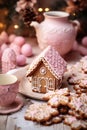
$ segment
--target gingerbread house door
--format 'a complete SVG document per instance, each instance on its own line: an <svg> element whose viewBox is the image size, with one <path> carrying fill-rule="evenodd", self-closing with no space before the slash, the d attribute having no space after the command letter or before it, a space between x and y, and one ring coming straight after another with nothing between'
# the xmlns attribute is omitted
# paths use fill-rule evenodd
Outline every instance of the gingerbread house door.
<svg viewBox="0 0 87 130"><path fill-rule="evenodd" d="M51 78L43 77L41 77L38 79L39 83L39 89L41 93L45 93L49 91L54 91L55 87L55 79Z"/></svg>
<svg viewBox="0 0 87 130"><path fill-rule="evenodd" d="M39 84L39 89L41 93L46 93L47 85L48 83L47 78L43 77L39 77L41 78L38 78L38 84L39 82L38 86Z"/></svg>

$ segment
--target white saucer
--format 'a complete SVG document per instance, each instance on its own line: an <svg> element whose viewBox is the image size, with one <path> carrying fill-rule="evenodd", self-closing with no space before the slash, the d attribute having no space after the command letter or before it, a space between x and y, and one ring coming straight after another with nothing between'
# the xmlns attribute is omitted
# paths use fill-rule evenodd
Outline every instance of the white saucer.
<svg viewBox="0 0 87 130"><path fill-rule="evenodd" d="M14 102L10 105L6 107L4 107L0 106L0 114L7 114L15 112L19 110L19 108L20 110L23 105L23 103L22 99L21 99L18 97L17 97Z"/></svg>
<svg viewBox="0 0 87 130"><path fill-rule="evenodd" d="M43 98L44 94L42 93L34 92L33 93L31 84L28 80L28 78L24 77L20 83L19 86L19 92L22 94L34 99L43 100Z"/></svg>

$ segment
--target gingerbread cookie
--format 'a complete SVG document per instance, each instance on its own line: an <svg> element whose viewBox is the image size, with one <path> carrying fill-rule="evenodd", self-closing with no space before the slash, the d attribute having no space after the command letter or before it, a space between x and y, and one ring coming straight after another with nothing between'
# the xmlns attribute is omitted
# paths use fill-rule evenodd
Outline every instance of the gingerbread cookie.
<svg viewBox="0 0 87 130"><path fill-rule="evenodd" d="M87 73L87 56L83 56L85 57L82 57L80 61L81 65L81 70L82 68L83 73Z"/></svg>
<svg viewBox="0 0 87 130"><path fill-rule="evenodd" d="M74 86L73 87L73 88L78 95L79 93L79 95L83 93L87 93L87 88L86 90L83 85L83 89L82 87L79 86L81 85L76 85Z"/></svg>
<svg viewBox="0 0 87 130"><path fill-rule="evenodd" d="M43 96L44 101L45 100L48 100L57 95L61 95L59 96L63 95L64 96L69 95L69 89L67 88L60 88L62 89L58 89L55 91L50 91Z"/></svg>
<svg viewBox="0 0 87 130"><path fill-rule="evenodd" d="M55 95L55 91L50 91L43 96L43 100L46 100L47 101Z"/></svg>
<svg viewBox="0 0 87 130"><path fill-rule="evenodd" d="M84 104L85 103L87 106L87 94L83 93L82 93L80 97L80 98Z"/></svg>
<svg viewBox="0 0 87 130"><path fill-rule="evenodd" d="M64 121L65 124L70 125L75 121L77 120L75 116L70 115L66 115Z"/></svg>
<svg viewBox="0 0 87 130"><path fill-rule="evenodd" d="M73 74L69 76L67 80L69 84L74 85L79 84L79 83L83 76L81 73L73 73Z"/></svg>
<svg viewBox="0 0 87 130"><path fill-rule="evenodd" d="M54 108L53 108L50 106L44 103L34 103L36 104L31 104L27 110L26 111L25 116L24 116L26 120L30 120L40 122L47 121L53 116L55 116L59 114L58 110Z"/></svg>
<svg viewBox="0 0 87 130"><path fill-rule="evenodd" d="M79 83L79 86L82 88L87 89L87 77L82 79L81 79Z"/></svg>
<svg viewBox="0 0 87 130"><path fill-rule="evenodd" d="M69 102L69 97L68 96L60 95L57 95L53 96L50 100L49 98L48 104L53 107L57 107L56 108L60 105L67 105Z"/></svg>
<svg viewBox="0 0 87 130"><path fill-rule="evenodd" d="M76 86L73 86L74 91L75 89L76 94L80 94L79 95L82 93L82 90L79 85L74 85Z"/></svg>
<svg viewBox="0 0 87 130"><path fill-rule="evenodd" d="M87 73L87 62L83 62L82 65L82 69L83 73Z"/></svg>
<svg viewBox="0 0 87 130"><path fill-rule="evenodd" d="M46 126L53 124L56 124L62 122L62 117L60 116L54 116L56 117L52 117L50 120L46 121L40 123L43 125L47 125Z"/></svg>
<svg viewBox="0 0 87 130"><path fill-rule="evenodd" d="M87 121L79 120L74 121L71 125L71 129L76 130L87 130Z"/></svg>
<svg viewBox="0 0 87 130"><path fill-rule="evenodd" d="M77 62L74 64L67 65L67 71L71 73L81 72L81 63L79 62Z"/></svg>
<svg viewBox="0 0 87 130"><path fill-rule="evenodd" d="M68 104L71 109L72 110L73 110L79 114L81 118L87 118L87 95L84 93L83 93L78 97L73 97L75 96L71 97L71 101L68 103L70 104Z"/></svg>
<svg viewBox="0 0 87 130"><path fill-rule="evenodd" d="M82 120L75 119L77 118L75 116L67 115L66 117L65 115L64 123L71 126L71 129L76 130L86 130L87 128L87 121L85 119L84 121Z"/></svg>
<svg viewBox="0 0 87 130"><path fill-rule="evenodd" d="M78 113L80 112L70 109L69 108L68 114L78 119L83 119L83 117Z"/></svg>

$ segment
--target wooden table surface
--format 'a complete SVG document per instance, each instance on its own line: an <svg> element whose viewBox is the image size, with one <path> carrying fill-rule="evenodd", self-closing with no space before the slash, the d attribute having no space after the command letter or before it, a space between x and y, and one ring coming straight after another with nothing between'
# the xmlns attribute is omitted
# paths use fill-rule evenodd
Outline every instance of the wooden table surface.
<svg viewBox="0 0 87 130"><path fill-rule="evenodd" d="M23 95L22 97L21 97L24 103L24 106L17 112L7 115L0 115L0 130L71 130L69 126L65 125L62 123L56 124L49 126L43 126L39 124L32 121L27 121L24 119L24 115L26 110L28 106L31 102L40 102L39 100L35 100L30 98L31 97L27 97ZM31 38L30 42L32 43L34 56L36 56L40 51L38 47L37 46L36 39L34 39L32 40ZM74 52L74 55L70 54L68 55L67 59L71 61L69 62L73 61L74 58L74 61L77 60ZM31 60L32 62L33 57L32 57L28 59L28 63L30 64ZM77 56L77 53L76 54Z"/></svg>

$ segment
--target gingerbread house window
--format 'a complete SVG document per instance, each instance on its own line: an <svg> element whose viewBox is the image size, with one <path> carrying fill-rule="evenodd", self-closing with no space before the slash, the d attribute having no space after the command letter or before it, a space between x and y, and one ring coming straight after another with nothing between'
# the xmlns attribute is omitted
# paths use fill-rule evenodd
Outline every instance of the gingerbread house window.
<svg viewBox="0 0 87 130"><path fill-rule="evenodd" d="M51 90L55 90L55 86L54 88L55 84L55 79L51 78L49 78L48 85L49 86L48 89Z"/></svg>
<svg viewBox="0 0 87 130"><path fill-rule="evenodd" d="M33 77L32 82L32 90L38 92L39 92L38 82L37 77Z"/></svg>
<svg viewBox="0 0 87 130"><path fill-rule="evenodd" d="M44 66L40 68L40 73L41 75L45 75L46 73L46 68Z"/></svg>

